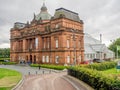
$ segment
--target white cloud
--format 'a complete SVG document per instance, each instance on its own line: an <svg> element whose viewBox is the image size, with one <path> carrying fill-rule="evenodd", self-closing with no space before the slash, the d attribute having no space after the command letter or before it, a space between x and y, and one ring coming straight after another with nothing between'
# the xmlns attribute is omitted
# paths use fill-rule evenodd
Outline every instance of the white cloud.
<svg viewBox="0 0 120 90"><path fill-rule="evenodd" d="M107 46L110 42L108 41L115 39L119 37L120 33L119 34L120 28L120 4L119 6L120 0L81 0L47 0L45 1L49 12L50 13L53 15L54 15L55 9L62 7L76 12L79 13L80 18L84 21L85 25L84 23L85 32L89 33L90 34L94 37L98 39L100 34L103 34L103 42L107 44ZM34 11L37 15L40 11L40 9L43 3L43 1L41 0L11 0L0 0L0 28L1 32L0 39L0 47L8 47L9 45L9 35L10 29L13 26L14 22L24 22L31 21L33 17L33 15Z"/></svg>

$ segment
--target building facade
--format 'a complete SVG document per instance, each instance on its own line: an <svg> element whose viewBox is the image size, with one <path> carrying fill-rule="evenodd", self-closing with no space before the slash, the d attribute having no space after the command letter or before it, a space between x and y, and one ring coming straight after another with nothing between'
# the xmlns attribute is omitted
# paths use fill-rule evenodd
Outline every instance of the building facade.
<svg viewBox="0 0 120 90"><path fill-rule="evenodd" d="M90 34L85 33L84 36L84 48L85 52L84 53L85 55L84 56L86 61L92 60L95 59L109 60L113 60L115 57L115 53L113 51L109 50L105 44L101 43L101 41L96 39L89 35Z"/></svg>
<svg viewBox="0 0 120 90"><path fill-rule="evenodd" d="M82 61L84 60L84 40L83 25L83 21L79 19L78 13L73 12L69 10L62 8L56 9L54 16L52 16L48 13L47 8L44 3L39 14L37 15L34 14L34 18L33 19L30 23L28 21L26 24L17 22L15 23L13 28L10 31L10 41L11 45L10 56L11 61L20 62L22 61L31 63L48 64L62 64L60 65L78 64Z"/></svg>

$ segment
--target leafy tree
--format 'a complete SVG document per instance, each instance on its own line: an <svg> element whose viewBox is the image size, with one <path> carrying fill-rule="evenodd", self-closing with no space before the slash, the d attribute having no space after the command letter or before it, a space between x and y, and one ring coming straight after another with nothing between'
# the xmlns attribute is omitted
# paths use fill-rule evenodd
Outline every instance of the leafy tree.
<svg viewBox="0 0 120 90"><path fill-rule="evenodd" d="M112 42L109 46L109 49L113 51L114 53L115 51L115 55L117 58L117 51L118 53L118 58L120 55L120 50L117 50L117 47L120 46L120 38L115 39L117 40L111 41Z"/></svg>
<svg viewBox="0 0 120 90"><path fill-rule="evenodd" d="M3 58L9 58L10 56L10 48L0 48L0 57Z"/></svg>

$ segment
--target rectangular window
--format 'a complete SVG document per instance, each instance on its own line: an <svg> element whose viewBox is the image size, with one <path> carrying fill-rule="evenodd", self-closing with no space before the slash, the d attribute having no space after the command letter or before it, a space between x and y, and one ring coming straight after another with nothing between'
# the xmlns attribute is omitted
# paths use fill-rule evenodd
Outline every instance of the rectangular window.
<svg viewBox="0 0 120 90"><path fill-rule="evenodd" d="M38 48L38 38L35 38L35 47Z"/></svg>
<svg viewBox="0 0 120 90"><path fill-rule="evenodd" d="M59 63L59 56L56 56L55 61L56 59L56 63Z"/></svg>
<svg viewBox="0 0 120 90"><path fill-rule="evenodd" d="M30 49L32 49L32 41L30 39Z"/></svg>
<svg viewBox="0 0 120 90"><path fill-rule="evenodd" d="M49 40L48 42L48 49L49 47Z"/></svg>
<svg viewBox="0 0 120 90"><path fill-rule="evenodd" d="M56 48L58 48L58 39L56 39Z"/></svg>
<svg viewBox="0 0 120 90"><path fill-rule="evenodd" d="M67 56L67 63L70 63L70 56Z"/></svg>
<svg viewBox="0 0 120 90"><path fill-rule="evenodd" d="M67 41L67 48L71 47L70 46L70 43L68 39Z"/></svg>
<svg viewBox="0 0 120 90"><path fill-rule="evenodd" d="M79 59L78 62L81 62L81 55L79 55Z"/></svg>
<svg viewBox="0 0 120 90"><path fill-rule="evenodd" d="M44 50L45 48L45 41L43 42L44 46Z"/></svg>
<svg viewBox="0 0 120 90"><path fill-rule="evenodd" d="M79 41L78 46L80 49L81 45L81 42Z"/></svg>
<svg viewBox="0 0 120 90"><path fill-rule="evenodd" d="M45 56L42 57L42 61L44 64L45 60Z"/></svg>
<svg viewBox="0 0 120 90"><path fill-rule="evenodd" d="M12 49L14 52L14 46L13 44Z"/></svg>
<svg viewBox="0 0 120 90"><path fill-rule="evenodd" d="M49 56L46 56L46 62L49 63Z"/></svg>

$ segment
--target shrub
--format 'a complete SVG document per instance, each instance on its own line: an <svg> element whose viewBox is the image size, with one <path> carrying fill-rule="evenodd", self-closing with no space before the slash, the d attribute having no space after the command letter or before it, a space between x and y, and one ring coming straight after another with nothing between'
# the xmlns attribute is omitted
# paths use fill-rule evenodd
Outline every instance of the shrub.
<svg viewBox="0 0 120 90"><path fill-rule="evenodd" d="M109 69L116 67L117 63L115 62L105 62L103 63L96 63L84 66L87 68L94 69L101 71Z"/></svg>
<svg viewBox="0 0 120 90"><path fill-rule="evenodd" d="M40 67L45 68L53 69L58 70L62 70L68 67L65 66L59 65L52 65L44 64L40 64ZM39 64L32 64L29 66L34 67L39 67Z"/></svg>
<svg viewBox="0 0 120 90"><path fill-rule="evenodd" d="M0 58L0 61L4 60L2 61L6 60L10 60L10 58Z"/></svg>
<svg viewBox="0 0 120 90"><path fill-rule="evenodd" d="M72 67L74 68L69 68L68 73L68 74L77 78L85 82L91 86L96 90L120 90L120 81L113 79L115 78L110 78L104 74L98 71L93 69L89 69L84 67Z"/></svg>
<svg viewBox="0 0 120 90"><path fill-rule="evenodd" d="M2 62L2 64L7 65L14 65L18 63L14 62Z"/></svg>

